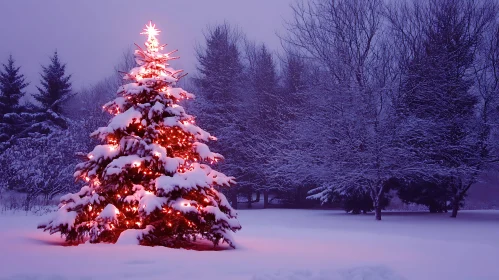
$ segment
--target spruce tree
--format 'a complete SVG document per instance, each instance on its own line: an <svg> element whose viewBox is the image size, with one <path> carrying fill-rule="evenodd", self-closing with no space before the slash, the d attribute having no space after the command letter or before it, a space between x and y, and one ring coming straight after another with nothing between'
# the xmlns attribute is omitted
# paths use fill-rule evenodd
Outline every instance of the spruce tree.
<svg viewBox="0 0 499 280"><path fill-rule="evenodd" d="M15 61L10 54L7 64L3 64L3 70L0 70L0 141L3 142L8 140L19 130L20 124L22 122L21 117L17 114L20 108L19 103L20 98L24 96L25 92L23 90L29 85L25 80L24 75L20 73L20 67L15 67ZM0 146L0 151L3 151L4 142Z"/></svg>
<svg viewBox="0 0 499 280"><path fill-rule="evenodd" d="M279 89L276 68L272 54L263 43L260 47L254 49L251 60L250 67L250 76L252 93L250 103L252 114L247 117L251 120L248 125L251 132L249 136L254 144L251 160L251 169L256 169L254 174L264 174L253 179L259 183L252 189L259 192L263 191L264 208L268 207L269 199L269 191L278 189L283 184L276 175L274 165L270 161L278 152L276 148L281 137L281 127L282 99L279 98L278 93ZM260 122L261 119L266 119L265 123Z"/></svg>
<svg viewBox="0 0 499 280"><path fill-rule="evenodd" d="M208 99L218 102L225 102L234 99L235 95L239 90L241 83L241 78L243 66L241 62L239 50L237 44L237 36L236 31L231 28L228 24L222 24L209 31L206 37L206 48L203 50L199 50L197 55L199 64L198 69L201 75L199 82L201 87L206 94Z"/></svg>
<svg viewBox="0 0 499 280"><path fill-rule="evenodd" d="M251 146L251 141L244 135L247 117L243 114L248 111L246 107L242 89L244 77L243 72L243 66L239 49L239 33L228 24L224 23L208 30L206 36L206 46L197 50L198 68L200 74L196 81L200 89L199 99L197 103L199 114L203 116L201 121L206 128L217 135L221 140L213 146L229 158L220 167L223 171L235 175L239 180L238 186L230 189L229 197L233 207L237 209L237 191L248 181L248 168L251 163L251 156L247 156L246 150Z"/></svg>
<svg viewBox="0 0 499 280"><path fill-rule="evenodd" d="M214 170L204 162L216 162L224 157L211 151L204 142L216 139L193 123L195 118L187 113L178 102L195 96L174 85L184 75L168 66L168 61L174 59L172 52L164 54L159 51L163 49L156 38L159 31L150 22L143 33L149 36L144 49L140 48L134 53L138 66L129 71L125 76L129 83L119 88L117 98L104 105L104 109L114 115L107 126L98 129L92 134L104 143L95 147L86 161L77 165L75 177L86 182L78 193L65 195L61 199L60 208L53 219L39 226L50 233L60 232L68 242L80 242L89 237L90 242L116 242L121 235L136 235L139 243L145 245L160 245L172 247L185 247L198 238L204 238L216 244L222 241L236 247L230 233L241 228L234 211L218 188L234 184L234 179Z"/></svg>
<svg viewBox="0 0 499 280"><path fill-rule="evenodd" d="M306 86L306 68L305 63L301 57L300 57L298 52L288 50L285 55L283 63L283 77L282 75L283 83L283 90L290 95L292 95L303 91Z"/></svg>
<svg viewBox="0 0 499 280"><path fill-rule="evenodd" d="M422 163L432 167L428 173L432 182L424 182L437 187L445 186L447 190L434 191L435 201L441 200L440 195L450 196L452 207L452 217L456 216L465 199L468 190L477 180L477 176L482 164L479 145L479 131L476 125L476 108L479 100L473 90L474 80L470 74L473 70L477 47L480 43L483 32L491 20L486 14L476 13L479 9L476 3L471 2L442 0L429 3L427 12L424 36L421 45L408 65L402 85L401 111L407 124L403 138L410 153L416 155ZM424 177L407 184L408 192L415 194L411 202L425 201L425 197L410 190L412 185L421 185L420 181L428 181Z"/></svg>
<svg viewBox="0 0 499 280"><path fill-rule="evenodd" d="M50 58L51 62L48 66L42 66L41 81L40 80L41 86L37 88L40 94L34 95L35 99L41 103L41 108L45 110L51 109L54 113L61 114L62 112L62 102L71 95L72 90L70 80L72 75L66 75L65 71L66 65L60 62L57 51L55 51L53 56Z"/></svg>
<svg viewBox="0 0 499 280"><path fill-rule="evenodd" d="M263 95L275 94L277 90L277 76L276 69L273 57L271 51L270 53L264 43L258 50L256 56L256 61L254 69L253 78L253 85L255 89L258 94Z"/></svg>
<svg viewBox="0 0 499 280"><path fill-rule="evenodd" d="M24 89L30 84L25 81L24 75L20 73L20 67L15 67L15 61L10 54L7 64L3 64L3 70L0 70L0 113L3 114L9 113L15 111L15 109L19 104L19 99L25 95Z"/></svg>

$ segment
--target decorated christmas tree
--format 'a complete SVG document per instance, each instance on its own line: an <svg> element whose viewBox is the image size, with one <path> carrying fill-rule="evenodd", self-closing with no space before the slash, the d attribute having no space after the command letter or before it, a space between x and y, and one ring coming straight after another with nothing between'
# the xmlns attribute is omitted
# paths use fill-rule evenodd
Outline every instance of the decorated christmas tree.
<svg viewBox="0 0 499 280"><path fill-rule="evenodd" d="M223 158L220 154L212 152L204 142L217 139L195 125L194 117L187 114L179 102L195 97L175 85L183 75L169 66L168 61L177 58L171 56L175 51L165 54L161 51L165 45L160 45L156 37L160 31L150 22L142 34L148 35L145 49L139 47L135 52L137 66L123 77L130 82L118 89L118 97L102 107L114 116L106 127L100 127L90 135L104 142L87 155L88 159L77 165L74 176L86 183L79 192L63 196L57 212L51 220L39 226L52 234L59 231L70 243L79 243L88 240L93 243L104 242L116 242L121 235L136 236L139 244L148 245L161 245L171 247L186 247L198 238L210 240L215 245L224 242L235 248L231 233L241 228L235 212L219 189L234 184L234 179L212 169L207 163L213 164Z"/></svg>

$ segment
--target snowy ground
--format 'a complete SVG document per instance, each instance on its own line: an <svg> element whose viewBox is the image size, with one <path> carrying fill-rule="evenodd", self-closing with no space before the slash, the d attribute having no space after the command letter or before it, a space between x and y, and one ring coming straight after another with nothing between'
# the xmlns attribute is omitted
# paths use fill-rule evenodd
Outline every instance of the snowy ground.
<svg viewBox="0 0 499 280"><path fill-rule="evenodd" d="M240 210L240 219L243 229L236 236L239 246L237 250L203 251L181 250L158 247L144 247L133 245L87 244L77 246L63 246L59 236L53 236L36 229L36 224L45 217L27 215L22 212L0 215L0 279L170 279L291 280L354 280L447 279L458 280L499 279L499 211L462 211L456 219L448 218L448 214L410 213L385 213L382 222L376 222L371 215L352 216L339 211L303 210Z"/></svg>

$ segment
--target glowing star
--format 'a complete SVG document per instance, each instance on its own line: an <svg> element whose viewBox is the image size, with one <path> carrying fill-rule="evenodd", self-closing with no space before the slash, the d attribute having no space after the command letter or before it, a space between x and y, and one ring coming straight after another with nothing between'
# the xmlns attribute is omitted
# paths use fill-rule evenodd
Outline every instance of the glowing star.
<svg viewBox="0 0 499 280"><path fill-rule="evenodd" d="M161 32L160 30L156 29L155 24L152 24L151 20L149 23L149 25L146 25L146 28L142 30L144 30L144 32L139 33L142 34L148 35L148 40L150 40L154 38Z"/></svg>

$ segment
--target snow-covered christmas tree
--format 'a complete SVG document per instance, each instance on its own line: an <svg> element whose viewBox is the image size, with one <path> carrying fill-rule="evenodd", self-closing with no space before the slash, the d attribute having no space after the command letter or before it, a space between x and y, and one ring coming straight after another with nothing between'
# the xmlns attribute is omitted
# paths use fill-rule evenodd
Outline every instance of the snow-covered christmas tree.
<svg viewBox="0 0 499 280"><path fill-rule="evenodd" d="M160 245L172 247L184 247L199 238L210 240L216 245L221 241L235 247L231 233L241 228L236 214L225 197L217 188L229 186L234 183L234 179L214 170L204 162L214 163L223 158L220 154L212 152L204 142L217 139L195 125L194 117L187 114L179 102L195 96L174 85L182 76L181 72L169 67L168 61L177 58L170 55L175 52L161 53L164 45L160 45L156 37L160 31L150 22L142 34L148 35L145 49L138 47L135 53L137 66L124 76L131 82L119 88L117 98L104 105L104 109L114 115L107 126L98 129L91 134L104 142L87 155L88 160L77 165L74 176L86 182L79 192L63 196L57 213L51 220L38 226L51 233L61 232L69 243L77 243L88 240L93 243L104 242L116 242L121 234L137 236L138 243L145 245Z"/></svg>

